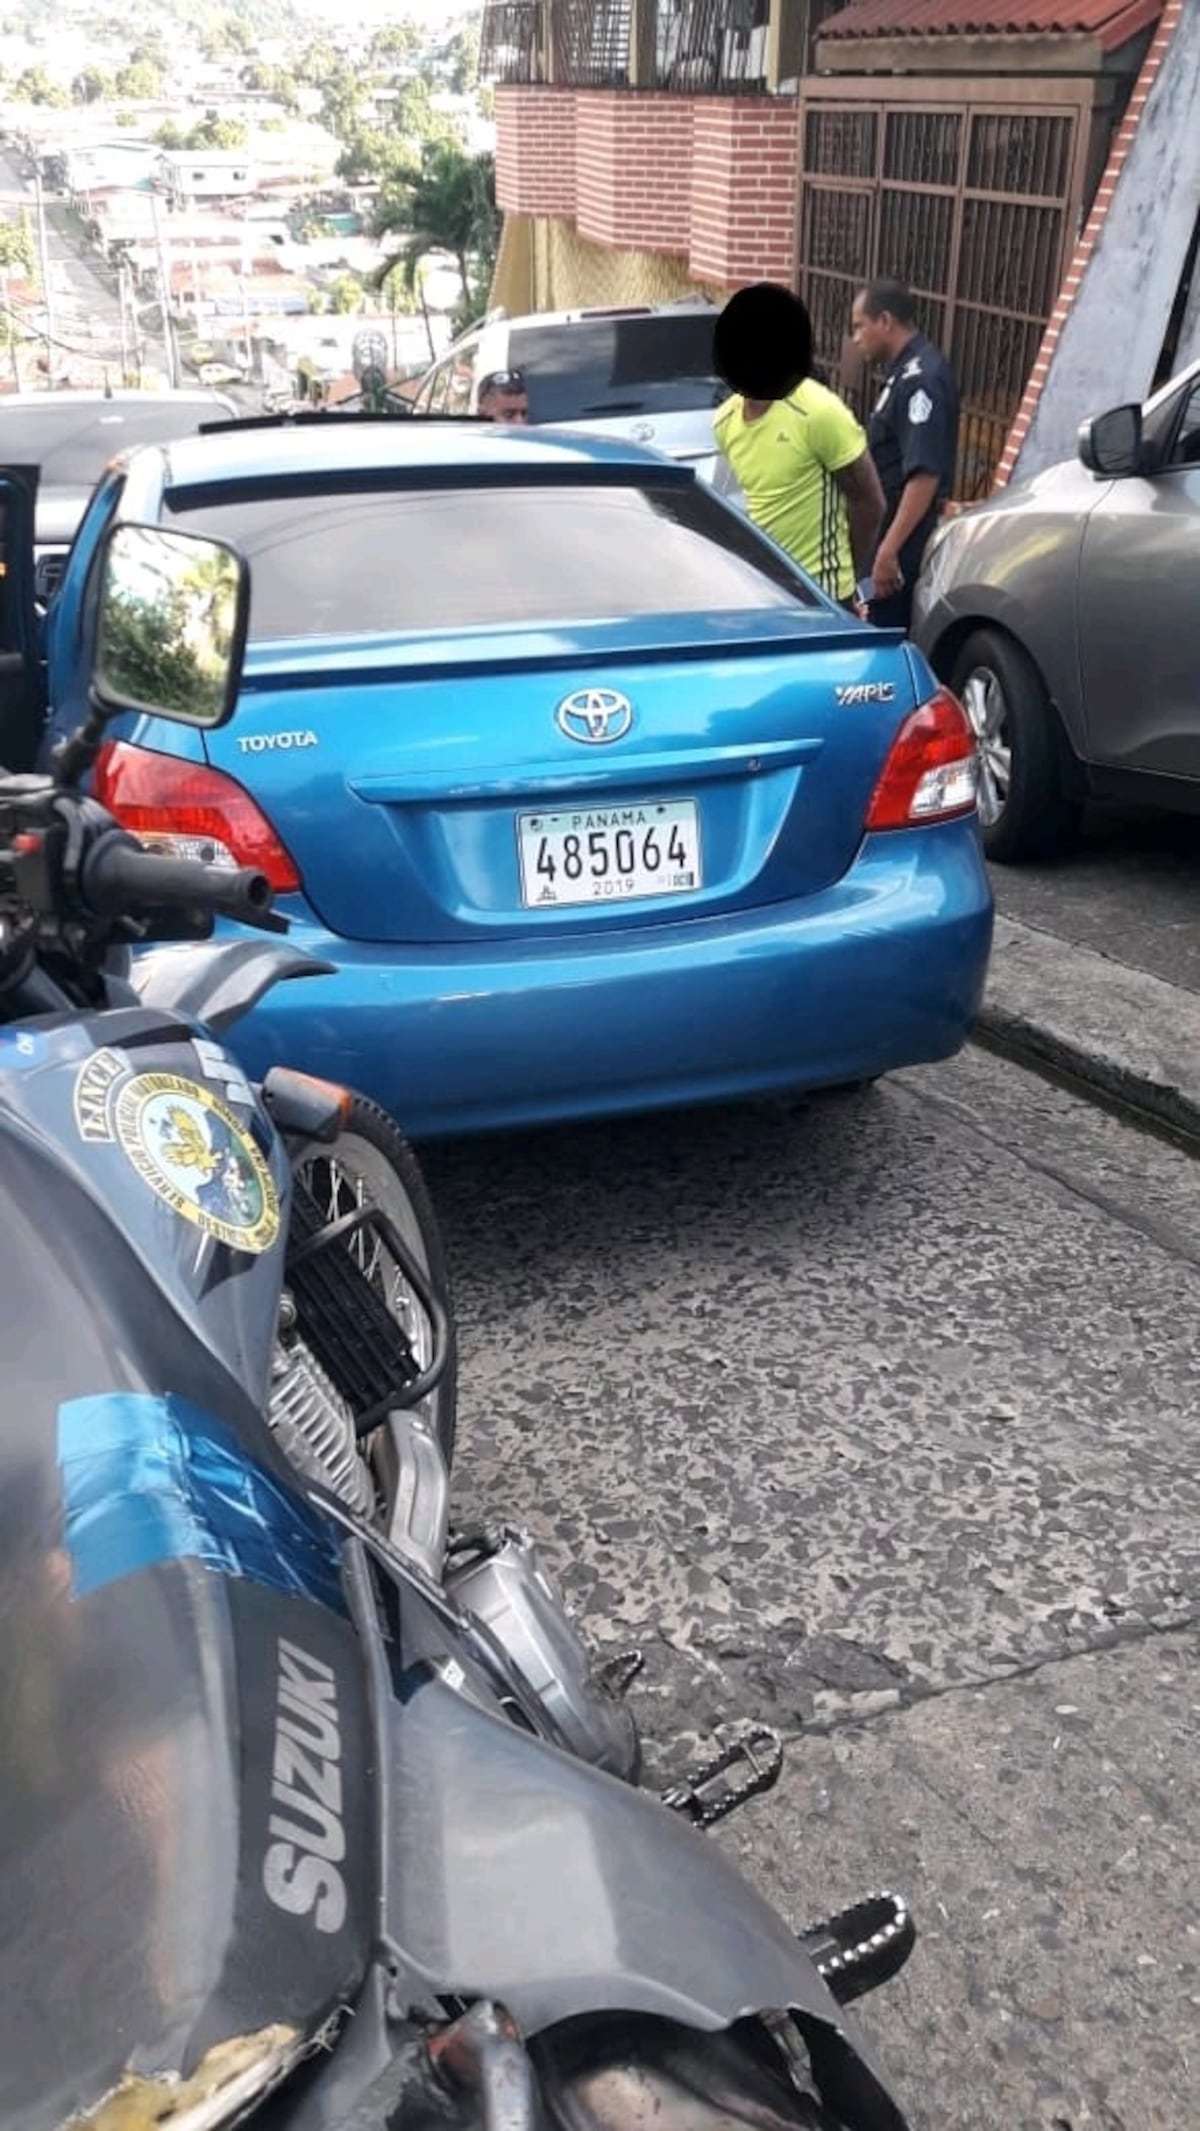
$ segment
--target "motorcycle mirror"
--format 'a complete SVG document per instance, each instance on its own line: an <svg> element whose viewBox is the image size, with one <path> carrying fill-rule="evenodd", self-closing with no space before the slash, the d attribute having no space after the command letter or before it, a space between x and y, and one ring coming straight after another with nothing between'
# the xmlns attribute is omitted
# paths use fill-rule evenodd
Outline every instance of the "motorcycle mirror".
<svg viewBox="0 0 1200 2131"><path fill-rule="evenodd" d="M232 547L202 535L140 524L119 524L108 535L101 554L92 703L105 720L122 713L147 714L210 730L222 725L232 716L240 686L249 612L249 570L244 560Z"/></svg>

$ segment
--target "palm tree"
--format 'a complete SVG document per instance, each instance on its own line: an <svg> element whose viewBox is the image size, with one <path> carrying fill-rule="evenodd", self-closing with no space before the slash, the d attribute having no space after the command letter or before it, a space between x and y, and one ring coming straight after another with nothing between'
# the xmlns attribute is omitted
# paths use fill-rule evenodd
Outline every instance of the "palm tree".
<svg viewBox="0 0 1200 2131"><path fill-rule="evenodd" d="M465 300L472 292L472 263L478 280L494 259L497 230L494 159L490 154L469 155L454 142L434 141L424 147L419 168L412 174L399 174L384 188L373 224L376 236L399 236L405 241L389 256L376 276L381 286L399 266L408 289L415 288L419 262L430 250L448 251L457 263Z"/></svg>

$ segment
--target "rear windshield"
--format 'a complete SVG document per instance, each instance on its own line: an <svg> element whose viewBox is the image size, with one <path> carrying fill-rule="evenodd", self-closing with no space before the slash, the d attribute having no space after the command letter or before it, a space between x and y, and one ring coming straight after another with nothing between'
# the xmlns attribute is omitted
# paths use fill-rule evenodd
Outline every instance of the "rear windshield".
<svg viewBox="0 0 1200 2131"><path fill-rule="evenodd" d="M567 422L584 418L686 411L716 407L727 395L712 366L715 313L590 320L567 326L532 326L515 329L509 339L509 363L523 372L529 392L531 420L537 423Z"/></svg>
<svg viewBox="0 0 1200 2131"><path fill-rule="evenodd" d="M170 517L238 546L251 565L251 638L259 642L301 637L582 622L655 614L817 605L810 584L745 521L691 482L685 486L531 486L234 498L190 509L186 491L166 497Z"/></svg>
<svg viewBox="0 0 1200 2131"><path fill-rule="evenodd" d="M196 433L202 423L229 419L228 411L217 399L186 406L147 397L135 406L112 403L69 409L60 402L45 409L13 408L0 416L0 457L10 462L38 466L41 486L91 488L115 456L140 445L161 443Z"/></svg>

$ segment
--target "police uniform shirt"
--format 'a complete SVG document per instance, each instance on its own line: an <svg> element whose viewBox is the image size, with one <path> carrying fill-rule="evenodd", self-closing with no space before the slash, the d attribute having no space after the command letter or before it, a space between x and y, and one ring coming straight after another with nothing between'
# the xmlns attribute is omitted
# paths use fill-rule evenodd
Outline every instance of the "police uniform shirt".
<svg viewBox="0 0 1200 2131"><path fill-rule="evenodd" d="M926 518L905 543L905 553L921 553L942 501L950 494L955 469L959 412L958 387L953 373L942 354L920 335L913 335L890 366L869 422L869 446L886 499L884 534L894 518L908 479L922 473L937 476L937 495Z"/></svg>

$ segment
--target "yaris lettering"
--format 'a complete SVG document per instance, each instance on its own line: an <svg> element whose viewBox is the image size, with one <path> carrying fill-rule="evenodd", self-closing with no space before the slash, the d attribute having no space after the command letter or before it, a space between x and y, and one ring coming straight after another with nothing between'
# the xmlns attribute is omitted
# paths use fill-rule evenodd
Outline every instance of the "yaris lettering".
<svg viewBox="0 0 1200 2131"><path fill-rule="evenodd" d="M282 1810L271 1814L268 1831L273 1840L263 1860L263 1889L274 1906L294 1916L310 1917L317 1931L330 1935L341 1929L347 1911L347 1891L339 1866L346 1854L341 1775L342 1742L334 1673L327 1664L282 1638L278 1646L277 1712L270 1800Z"/></svg>
<svg viewBox="0 0 1200 2131"><path fill-rule="evenodd" d="M869 683L838 686L835 690L835 698L840 708L871 703L889 703L895 701L896 689L893 683Z"/></svg>

